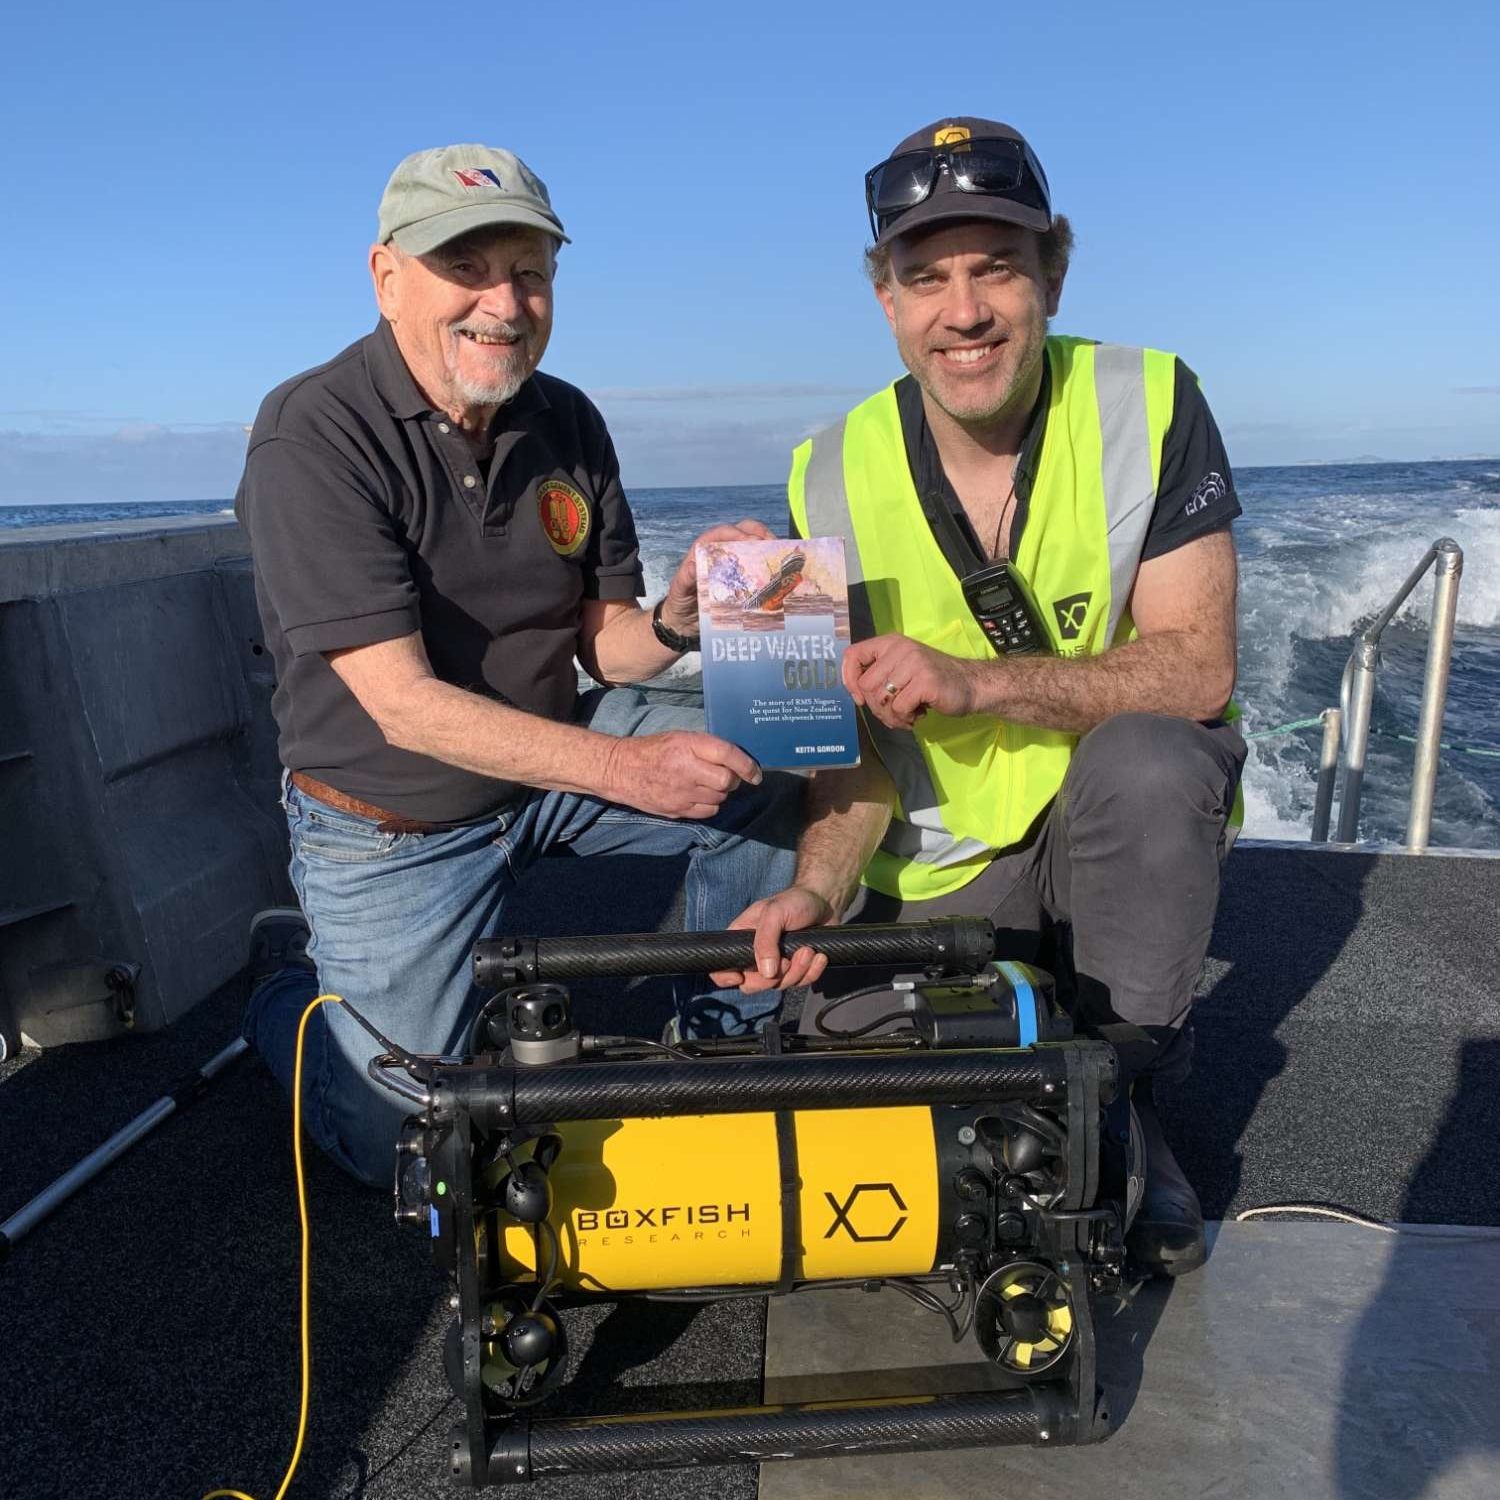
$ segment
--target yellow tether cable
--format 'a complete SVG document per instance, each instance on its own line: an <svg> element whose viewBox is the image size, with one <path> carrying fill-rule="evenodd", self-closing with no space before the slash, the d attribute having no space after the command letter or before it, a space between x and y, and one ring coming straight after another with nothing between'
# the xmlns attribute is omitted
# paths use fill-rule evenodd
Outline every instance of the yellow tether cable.
<svg viewBox="0 0 1500 1500"><path fill-rule="evenodd" d="M301 1457L307 1429L310 1389L310 1333L309 1326L310 1240L302 1150L302 1072L305 1029L315 1009L325 1003L344 1003L341 996L327 992L309 1002L300 1019L297 1032L293 1084L293 1143L301 1237L300 1274L300 1358L301 1390L298 1429L292 1458L273 1500L283 1500L291 1483ZM201 1500L255 1500L240 1490L221 1488L206 1493Z"/></svg>

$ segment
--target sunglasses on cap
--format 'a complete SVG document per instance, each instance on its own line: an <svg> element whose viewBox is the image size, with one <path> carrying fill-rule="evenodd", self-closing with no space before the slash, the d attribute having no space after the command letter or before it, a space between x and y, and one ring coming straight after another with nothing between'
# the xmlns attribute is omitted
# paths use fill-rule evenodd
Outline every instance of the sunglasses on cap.
<svg viewBox="0 0 1500 1500"><path fill-rule="evenodd" d="M892 221L928 198L937 187L940 176L946 173L954 189L966 193L1005 198L1051 217L1050 198L1045 174L1030 147L1021 141L1002 137L989 137L903 152L875 166L865 176L866 203L872 234L878 239Z"/></svg>

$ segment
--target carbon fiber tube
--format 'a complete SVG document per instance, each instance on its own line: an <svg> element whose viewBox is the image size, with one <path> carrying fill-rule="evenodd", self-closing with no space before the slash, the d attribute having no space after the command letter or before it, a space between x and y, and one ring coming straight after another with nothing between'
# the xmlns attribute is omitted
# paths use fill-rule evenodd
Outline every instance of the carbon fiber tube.
<svg viewBox="0 0 1500 1500"><path fill-rule="evenodd" d="M435 1116L443 1119L461 1099L478 1125L489 1128L569 1121L736 1113L786 1109L821 1109L1042 1099L1049 1085L1059 1093L1067 1087L1067 1052L1080 1048L1099 1055L1096 1065L1113 1077L1114 1058L1101 1043L1065 1043L1016 1052L989 1050L885 1053L803 1054L771 1057L614 1061L545 1068L462 1068L438 1071L432 1082Z"/></svg>
<svg viewBox="0 0 1500 1500"><path fill-rule="evenodd" d="M482 988L499 989L518 984L596 977L686 974L754 967L753 934L740 931L503 938L477 942L473 951L474 980ZM994 926L985 918L960 917L916 923L821 928L785 933L780 948L787 957L804 945L826 955L833 966L912 966L954 973L975 971L993 958L995 950Z"/></svg>
<svg viewBox="0 0 1500 1500"><path fill-rule="evenodd" d="M1070 1441L1075 1424L1066 1386L1038 1385L1023 1389L904 1399L776 1406L721 1412L654 1413L637 1416L541 1421L513 1424L491 1447L488 1479L497 1484L560 1475L900 1452Z"/></svg>

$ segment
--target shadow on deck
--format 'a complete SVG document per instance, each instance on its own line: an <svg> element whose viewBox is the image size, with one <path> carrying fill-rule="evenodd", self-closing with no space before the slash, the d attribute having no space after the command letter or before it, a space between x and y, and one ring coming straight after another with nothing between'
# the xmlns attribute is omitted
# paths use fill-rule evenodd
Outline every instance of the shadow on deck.
<svg viewBox="0 0 1500 1500"><path fill-rule="evenodd" d="M1203 986L1195 1075L1165 1107L1184 1162L1216 1217L1271 1199L1331 1199L1377 1217L1457 1224L1500 1223L1499 991L1495 983L1500 862L1248 848L1235 852ZM22 1243L0 1271L8 1315L0 1403L9 1433L2 1490L12 1500L190 1500L221 1484L270 1500L289 1454L296 1417L296 1219L287 1105L255 1061L243 1060ZM320 1160L309 1159L314 1357L311 1434L293 1494L311 1499L449 1496L443 1436L457 1414L440 1370L445 1288L430 1266L424 1237L392 1223L388 1198L353 1186ZM243 995L229 985L163 1034L30 1054L0 1067L0 1136L6 1143L1 1219L223 1046L233 1033ZM637 1303L570 1314L578 1376L563 1395L570 1410L741 1404L760 1399L764 1313L758 1302L689 1307ZM509 924L515 932L643 930L677 922L670 866L623 860L588 867L550 860L524 886ZM535 1487L539 1497L752 1497L757 1474L746 1468L550 1482ZM1356 1332L1341 1399L1395 1419L1403 1403L1377 1323ZM578 987L583 1024L653 1034L667 1012L665 992L648 985L619 996L598 985ZM1358 1454L1351 1445L1339 1462L1353 1496Z"/></svg>

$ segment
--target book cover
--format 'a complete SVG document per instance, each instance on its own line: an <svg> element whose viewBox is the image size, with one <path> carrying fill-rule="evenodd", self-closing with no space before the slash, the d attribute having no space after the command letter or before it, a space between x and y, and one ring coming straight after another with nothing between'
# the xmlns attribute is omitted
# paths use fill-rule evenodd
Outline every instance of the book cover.
<svg viewBox="0 0 1500 1500"><path fill-rule="evenodd" d="M699 544L697 557L703 684L708 731L741 747L765 768L802 769L859 764L855 708L841 678L842 660L850 638L847 583L842 539L815 538L806 540L751 540Z"/></svg>

